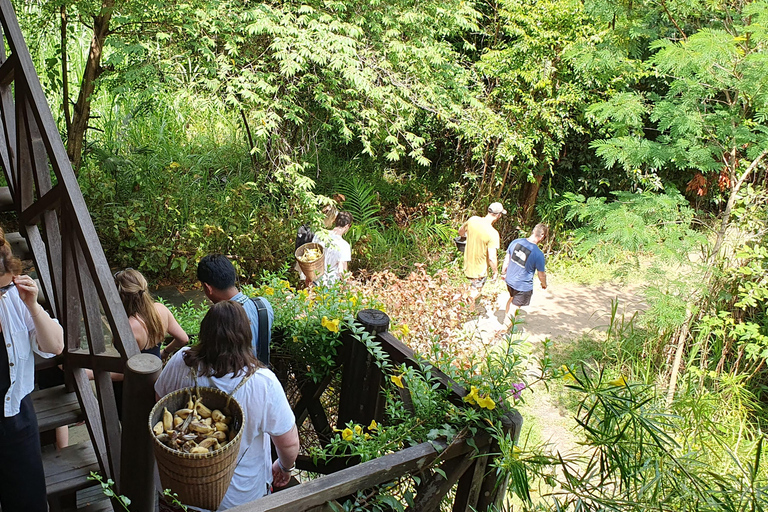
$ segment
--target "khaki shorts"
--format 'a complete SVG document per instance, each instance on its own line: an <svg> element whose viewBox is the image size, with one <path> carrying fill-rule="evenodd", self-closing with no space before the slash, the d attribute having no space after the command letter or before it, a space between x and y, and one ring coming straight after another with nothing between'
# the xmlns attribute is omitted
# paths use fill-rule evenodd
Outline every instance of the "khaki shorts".
<svg viewBox="0 0 768 512"><path fill-rule="evenodd" d="M484 277L476 278L468 278L470 281L470 287L478 290L482 290L483 287L487 280L487 276L482 276Z"/></svg>

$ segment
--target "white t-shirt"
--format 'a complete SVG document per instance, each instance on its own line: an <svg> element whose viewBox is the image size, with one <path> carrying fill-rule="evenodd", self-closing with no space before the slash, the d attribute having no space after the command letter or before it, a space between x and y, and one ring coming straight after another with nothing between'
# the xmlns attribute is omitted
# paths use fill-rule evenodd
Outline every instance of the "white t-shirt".
<svg viewBox="0 0 768 512"><path fill-rule="evenodd" d="M314 235L313 242L321 244L324 248L325 262L326 269L324 274L319 280L324 284L328 285L340 279L339 263L344 262L351 262L351 247L341 236L331 231L323 231Z"/></svg>
<svg viewBox="0 0 768 512"><path fill-rule="evenodd" d="M238 462L230 485L218 510L225 510L258 499L267 493L267 485L272 483L270 435L279 436L291 430L295 423L295 418L280 382L270 370L263 368L257 371L233 396L245 411L246 421L237 458ZM178 389L193 386L193 381L189 367L184 363L183 354L190 349L186 347L179 351L172 357L163 370L155 385L155 392L162 397ZM229 394L242 380L243 375L236 377L228 374L222 378L210 377L198 377L198 385L217 388Z"/></svg>

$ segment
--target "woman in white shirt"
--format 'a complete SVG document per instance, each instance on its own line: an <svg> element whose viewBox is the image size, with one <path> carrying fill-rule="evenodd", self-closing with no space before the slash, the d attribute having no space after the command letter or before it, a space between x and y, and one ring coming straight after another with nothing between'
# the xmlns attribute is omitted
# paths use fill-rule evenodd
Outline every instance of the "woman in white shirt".
<svg viewBox="0 0 768 512"><path fill-rule="evenodd" d="M252 335L247 315L241 304L230 301L222 301L213 305L201 322L198 345L182 349L171 358L155 384L155 390L158 398L179 389L194 386L193 368L196 372L198 385L216 388L232 394L245 411L246 423L242 426L243 432L234 476L218 510L225 510L257 499L268 493L272 485L280 487L287 484L299 450L299 440L294 416L282 387L275 375L256 359L251 344ZM274 444L278 458L272 463L270 440ZM238 388L243 378L247 380Z"/></svg>
<svg viewBox="0 0 768 512"><path fill-rule="evenodd" d="M0 507L4 511L47 511L45 478L43 469L37 421L30 394L34 387L34 352L46 358L59 354L64 348L62 327L37 303L38 289L33 279L21 273L21 261L13 255L9 242L5 241L4 232L0 228L0 346L0 395L3 401L3 413L0 418Z"/></svg>

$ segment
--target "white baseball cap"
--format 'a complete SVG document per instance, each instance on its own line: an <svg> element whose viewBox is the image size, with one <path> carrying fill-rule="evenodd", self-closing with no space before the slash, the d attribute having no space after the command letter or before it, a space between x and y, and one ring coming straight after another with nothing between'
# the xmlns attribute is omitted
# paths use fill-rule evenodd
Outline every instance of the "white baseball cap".
<svg viewBox="0 0 768 512"><path fill-rule="evenodd" d="M495 202L490 204L488 208L488 212L494 214L507 214L507 211L500 202Z"/></svg>

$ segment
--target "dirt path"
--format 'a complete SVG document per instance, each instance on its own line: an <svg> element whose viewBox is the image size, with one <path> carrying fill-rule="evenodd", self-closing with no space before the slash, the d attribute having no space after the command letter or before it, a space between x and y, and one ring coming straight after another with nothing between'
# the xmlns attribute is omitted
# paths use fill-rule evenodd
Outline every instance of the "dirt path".
<svg viewBox="0 0 768 512"><path fill-rule="evenodd" d="M549 285L547 290L542 290L536 279L532 303L521 311L520 316L525 333L535 353L537 345L548 338L555 344L567 343L592 330L605 331L609 325L613 300L618 300L618 318L623 314L627 318L646 307L638 286L622 286L610 283L589 286L558 282L557 276L548 276ZM540 386L533 395L528 395L526 404L520 411L532 420L540 430L540 439L549 444L552 452L575 453L578 447L572 430L573 418L565 414L552 403L552 397ZM488 301L484 312L475 320L469 322L463 326L463 333L480 346L488 346L498 341L504 317L504 310L508 296L504 283L494 283L490 288L489 293L499 292L495 301Z"/></svg>

